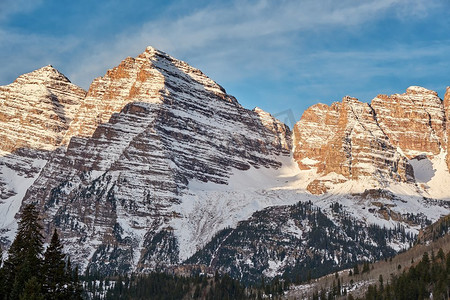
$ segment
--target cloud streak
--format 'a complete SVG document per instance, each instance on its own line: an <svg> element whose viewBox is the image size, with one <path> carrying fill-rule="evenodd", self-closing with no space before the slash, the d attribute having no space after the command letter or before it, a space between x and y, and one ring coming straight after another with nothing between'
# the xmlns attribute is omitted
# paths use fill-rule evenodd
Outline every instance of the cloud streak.
<svg viewBox="0 0 450 300"><path fill-rule="evenodd" d="M285 1L276 2L260 0L262 1L237 1L227 5L214 4L174 20L164 18L143 24L139 30L131 32L123 31L112 41L108 41L92 46L91 55L84 56L82 65L91 64L91 72L100 75L100 71L126 53L130 55L139 53L148 45L152 45L177 57L184 58L196 65L210 69L214 75L225 74L235 77L237 72L232 72L231 68L238 66L239 78L247 76L246 72L251 72L255 70L272 69L273 74L277 74L277 57L282 56L286 61L308 52L307 46L302 38L302 32L312 31L319 36L324 29L331 27L349 30L358 30L358 26L382 17L387 13L404 17L406 13L406 7L422 1L391 0L369 1ZM82 69L73 71L75 78L84 77ZM218 75L221 80L228 80L226 75ZM413 16L418 13L414 10L409 10ZM98 65L98 72L94 66Z"/></svg>
<svg viewBox="0 0 450 300"><path fill-rule="evenodd" d="M118 33L101 36L87 36L67 35L55 37L36 33L28 34L0 29L0 53L12 53L21 59L0 58L0 63L5 67L1 74L0 81L12 76L7 72L22 72L51 63L62 70L73 82L86 88L95 77L100 76L127 56L136 56L150 44L201 69L237 96L246 106L256 102L265 109L277 110L274 101L300 112L305 105L294 99L306 99L310 101L335 99L347 93L365 97L381 84L385 84L388 92L393 86L386 78L400 77L412 69L421 70L419 75L407 74L409 78L421 78L434 72L441 72L443 66L449 65L442 59L448 57L450 40L430 43L420 40L409 40L401 35L414 37L413 33L398 31L397 36L389 33L396 28L388 28L378 36L370 37L385 22L393 22L399 27L426 21L428 17L448 6L445 1L402 0L356 1L351 0L293 1L244 0L210 2L205 6L181 10L178 6L168 7L137 25L129 26L124 25ZM97 20L86 22L87 25L108 23L107 16L96 15ZM15 9L5 13L0 12L0 18L14 14Z"/></svg>
<svg viewBox="0 0 450 300"><path fill-rule="evenodd" d="M13 15L19 13L25 13L29 12L33 10L42 3L42 0L2 0L2 2L0 6L0 22L6 20Z"/></svg>

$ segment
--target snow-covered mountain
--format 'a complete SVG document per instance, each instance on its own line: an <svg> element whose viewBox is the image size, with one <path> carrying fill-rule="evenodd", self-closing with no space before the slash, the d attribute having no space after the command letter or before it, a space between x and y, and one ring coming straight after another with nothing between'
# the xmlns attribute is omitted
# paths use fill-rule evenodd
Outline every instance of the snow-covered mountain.
<svg viewBox="0 0 450 300"><path fill-rule="evenodd" d="M251 270L251 274L263 273L269 277L293 270L309 259L321 256L336 268L362 258L372 259L408 246L410 236L417 233L422 226L449 212L448 131L449 89L443 102L433 91L411 86L403 95L377 96L370 105L349 97L330 106L319 104L308 109L292 131L262 109L246 110L220 86L197 69L149 46L144 52L135 58L127 58L103 76L94 80L87 93L50 66L19 77L14 83L0 88L0 193L0 225L2 246L7 248L15 234L17 214L24 203L37 203L41 209L47 235L56 227L61 233L66 249L79 265L106 273L143 271L177 265L184 262L205 264L224 270ZM338 246L340 240L332 240L333 250L310 242L298 244L298 239L308 238L314 222L297 212L301 205L297 202L309 202L308 211L323 214L328 227L324 232L335 234L351 246L344 249ZM264 245L266 251L241 251L247 242L257 246L263 237L274 236L283 233L285 252L274 252L275 242ZM369 224L389 229L404 228L387 245L378 245ZM345 226L347 218L358 225L367 237L362 244ZM382 252L370 250L368 245L384 247ZM344 214L336 214L335 203ZM217 259L228 256L236 259Z"/></svg>
<svg viewBox="0 0 450 300"><path fill-rule="evenodd" d="M16 226L15 216L21 206L22 200L26 191L36 178L47 160L58 147L62 145L62 141L74 116L86 94L84 90L71 83L66 77L51 66L47 66L40 69L18 77L16 81L6 86L0 87L0 229L2 233L1 241L8 243L5 238L10 240L14 237Z"/></svg>
<svg viewBox="0 0 450 300"><path fill-rule="evenodd" d="M67 249L86 265L89 260L113 271L118 267L129 272L137 268L151 268L164 262L170 264L179 262L177 244L159 245L175 238L170 222L183 216L176 209L188 192L188 183L193 180L226 184L233 170L246 170L252 167L265 168L280 168L279 156L289 156L291 134L288 128L261 110L250 111L244 108L222 88L198 70L150 47L138 57L125 59L120 65L94 81L85 97L77 100L78 110L72 115L59 143L38 145L38 150L60 145L58 150L39 160L40 171L32 186L21 186L26 193L23 202L37 202L43 209L47 232L56 226L71 243L67 243ZM10 210L13 199L5 196L3 205L5 214L14 215L19 209ZM50 89L46 80L31 82L40 90ZM5 229L14 228L13 224L4 224ZM39 111L32 111L37 118L42 116ZM8 180L9 175L5 172L4 179ZM4 103L9 103L8 93ZM159 241L161 235L168 237ZM45 100L36 99L39 104Z"/></svg>

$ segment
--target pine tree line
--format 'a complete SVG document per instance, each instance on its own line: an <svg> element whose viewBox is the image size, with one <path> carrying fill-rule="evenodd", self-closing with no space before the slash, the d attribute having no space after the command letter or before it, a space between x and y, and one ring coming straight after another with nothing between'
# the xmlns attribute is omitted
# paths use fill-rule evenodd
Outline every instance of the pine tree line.
<svg viewBox="0 0 450 300"><path fill-rule="evenodd" d="M421 261L400 275L392 277L390 283L384 283L382 276L380 274L379 284L369 286L364 299L371 300L382 300L395 299L401 300L426 299L430 298L435 299L450 299L450 251L446 256L441 248L436 255L432 251L431 258L426 251L423 255Z"/></svg>
<svg viewBox="0 0 450 300"><path fill-rule="evenodd" d="M110 300L119 299L197 299L256 299L256 293L252 294L238 281L233 279L227 275L221 276L217 274L212 278L205 275L199 275L188 277L179 276L156 272L129 278L127 277L119 277L109 289L104 297L93 297L93 299L106 299Z"/></svg>
<svg viewBox="0 0 450 300"><path fill-rule="evenodd" d="M38 300L81 299L82 290L78 278L78 269L73 270L70 261L63 252L63 248L60 242L58 234L55 229L49 245L44 253L44 239L41 233L43 228L39 221L39 214L34 204L31 204L24 207L21 219L18 224L18 232L8 252L8 257L3 263L0 269L0 300Z"/></svg>
<svg viewBox="0 0 450 300"><path fill-rule="evenodd" d="M109 300L122 299L128 299L132 300L137 299L195 299L214 300L231 299L235 300L246 299L280 299L290 284L278 278L266 283L264 278L259 286L245 286L238 280L232 278L226 274L221 275L217 272L212 276L201 274L185 277L164 273L156 272L148 274L143 274L136 276L126 277L120 276L114 280L112 277L109 281L109 287L105 293L96 292L91 294L91 299L98 300L105 299Z"/></svg>

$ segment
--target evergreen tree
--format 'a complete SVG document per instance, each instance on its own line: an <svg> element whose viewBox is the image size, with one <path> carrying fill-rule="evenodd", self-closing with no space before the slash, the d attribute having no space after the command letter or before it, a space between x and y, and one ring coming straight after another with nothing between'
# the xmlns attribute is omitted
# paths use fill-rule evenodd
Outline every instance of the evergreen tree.
<svg viewBox="0 0 450 300"><path fill-rule="evenodd" d="M20 296L19 300L42 300L46 299L41 291L41 285L36 277L33 276L33 277L26 282L23 292Z"/></svg>
<svg viewBox="0 0 450 300"><path fill-rule="evenodd" d="M39 221L39 215L35 205L29 204L24 207L21 219L18 224L18 231L16 237L11 246L8 252L8 258L4 263L5 284L4 299L18 299L22 292L26 283L30 280L32 276L40 273L41 269L41 260L43 248L43 237L41 233L42 227Z"/></svg>
<svg viewBox="0 0 450 300"><path fill-rule="evenodd" d="M380 273L379 278L379 284L380 292L382 293L384 290L383 277Z"/></svg>
<svg viewBox="0 0 450 300"><path fill-rule="evenodd" d="M370 271L370 267L369 262L364 262L363 265L362 273L365 273Z"/></svg>
<svg viewBox="0 0 450 300"><path fill-rule="evenodd" d="M2 259L2 254L0 251L0 300L3 299L5 292L4 288L5 280L5 273L3 268L1 268L3 260Z"/></svg>
<svg viewBox="0 0 450 300"><path fill-rule="evenodd" d="M72 271L69 263L68 265L69 267L67 268L71 275L70 280L68 287L68 295L69 295L68 299L75 300L80 300L82 299L83 289L80 281L78 276L79 272L78 266L77 265L73 271ZM68 261L70 263L70 257Z"/></svg>
<svg viewBox="0 0 450 300"><path fill-rule="evenodd" d="M43 277L43 288L46 295L48 299L62 299L66 293L67 286L70 281L71 274L71 270L68 270L67 275L65 268L65 256L62 251L63 247L60 243L58 233L55 229L49 245L44 255L44 259L42 271Z"/></svg>
<svg viewBox="0 0 450 300"><path fill-rule="evenodd" d="M421 299L428 299L432 291L433 299L449 299L449 293L448 289L449 285L450 271L446 262L443 258L445 256L442 250L437 256L431 254L431 261L428 253L424 253L422 258L416 266L412 266L401 274L397 276L393 276L390 283L384 283L382 276L379 277L379 288L376 286L370 286L365 295L365 299L396 299L400 300Z"/></svg>

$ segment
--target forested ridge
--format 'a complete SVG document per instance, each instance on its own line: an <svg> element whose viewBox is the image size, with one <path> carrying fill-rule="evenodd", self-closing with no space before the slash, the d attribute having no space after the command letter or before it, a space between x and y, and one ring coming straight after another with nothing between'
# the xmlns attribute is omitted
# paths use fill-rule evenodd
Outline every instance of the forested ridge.
<svg viewBox="0 0 450 300"><path fill-rule="evenodd" d="M292 282L299 283L347 268L364 261L373 261L394 256L398 251L393 249L393 244L400 245L412 245L416 239L415 235L405 230L404 226L399 225L394 228L382 227L376 224L366 224L352 217L339 203L335 202L330 205L331 212L325 212L308 201L291 205L270 207L254 213L250 219L239 222L235 228L227 228L220 231L203 247L185 262L191 264L209 265L240 280L245 284L258 284L261 280L261 276L265 274L278 273L282 278ZM270 264L282 266L275 271L270 272Z"/></svg>

